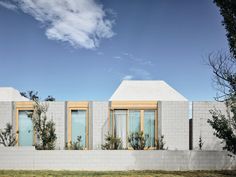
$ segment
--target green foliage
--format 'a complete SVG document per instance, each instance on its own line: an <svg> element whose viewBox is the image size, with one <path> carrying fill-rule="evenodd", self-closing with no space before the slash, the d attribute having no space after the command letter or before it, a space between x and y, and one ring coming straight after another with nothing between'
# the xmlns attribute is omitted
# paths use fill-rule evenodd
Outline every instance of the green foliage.
<svg viewBox="0 0 236 177"><path fill-rule="evenodd" d="M105 138L105 142L106 141L104 145L102 145L102 149L105 150L113 150L122 149L121 146L122 148L122 144L121 139L114 136L108 133Z"/></svg>
<svg viewBox="0 0 236 177"><path fill-rule="evenodd" d="M81 142L82 138L83 137L79 136L77 137L77 141L72 143L71 140L68 144L67 142L65 148L67 150L83 150L84 148L82 144L81 146Z"/></svg>
<svg viewBox="0 0 236 177"><path fill-rule="evenodd" d="M45 101L55 101L55 98L54 97L49 95L48 97L43 100Z"/></svg>
<svg viewBox="0 0 236 177"><path fill-rule="evenodd" d="M199 139L199 145L198 143L199 147L199 150L203 150L202 149L204 143L202 139L202 136L200 136Z"/></svg>
<svg viewBox="0 0 236 177"><path fill-rule="evenodd" d="M135 132L130 134L128 138L128 141L131 146L134 150L144 150L145 146L146 146L146 142L149 137L149 135L145 135L145 137L143 131L138 131L140 132Z"/></svg>
<svg viewBox="0 0 236 177"><path fill-rule="evenodd" d="M228 39L230 51L231 55L225 55L220 52L215 55L209 55L209 64L213 70L215 85L216 83L217 88L220 92L220 97L218 94L215 100L225 102L227 109L227 114L223 115L219 110L213 109L209 111L212 115L212 119L209 119L208 122L212 127L215 130L214 135L223 141L221 142L226 144L223 149L233 152L236 155L236 0L213 0L215 4L219 7L221 15L223 16L222 24L225 26L227 39Z"/></svg>
<svg viewBox="0 0 236 177"><path fill-rule="evenodd" d="M234 0L214 0L214 3L219 7L220 11L220 12L223 17L222 25L224 26L226 30L226 34L229 44L230 50L234 57L236 58L236 1Z"/></svg>
<svg viewBox="0 0 236 177"><path fill-rule="evenodd" d="M36 149L41 150L51 150L55 148L55 142L57 138L56 134L55 133L55 122L54 124L53 120L48 120L46 114L48 109L48 105L44 103L40 103L36 100L34 100L34 107L33 112L31 112L27 115L32 119L35 135L36 133L37 141L35 145Z"/></svg>
<svg viewBox="0 0 236 177"><path fill-rule="evenodd" d="M212 127L215 130L214 135L223 141L221 142L226 144L225 145L223 148L224 149L234 153L235 155L236 153L236 106L234 101L234 104L229 107L231 107L231 111L233 114L232 118L229 113L227 117L221 113L221 111L214 109L215 110L210 110L210 112L212 115L212 120L209 119L208 122Z"/></svg>
<svg viewBox="0 0 236 177"><path fill-rule="evenodd" d="M161 135L161 136L160 140L156 140L156 149L161 150L167 150L168 148L169 147L165 148L164 135Z"/></svg>
<svg viewBox="0 0 236 177"><path fill-rule="evenodd" d="M37 101L39 100L38 93L37 91L31 91L33 90L25 92L20 92L21 96L25 96L23 97L30 99L28 100Z"/></svg>
<svg viewBox="0 0 236 177"><path fill-rule="evenodd" d="M39 99L38 92L36 91L31 91L33 90L25 92L20 92L21 95L29 99L30 100L35 101L39 101ZM49 95L48 97L43 100L45 101L55 101L55 98L54 97Z"/></svg>
<svg viewBox="0 0 236 177"><path fill-rule="evenodd" d="M11 146L15 146L17 142L16 138L16 134L19 132L14 133L13 130L13 128L11 124L9 122L8 124L7 122L6 127L3 131L0 128L0 144L2 144L2 145L7 147Z"/></svg>

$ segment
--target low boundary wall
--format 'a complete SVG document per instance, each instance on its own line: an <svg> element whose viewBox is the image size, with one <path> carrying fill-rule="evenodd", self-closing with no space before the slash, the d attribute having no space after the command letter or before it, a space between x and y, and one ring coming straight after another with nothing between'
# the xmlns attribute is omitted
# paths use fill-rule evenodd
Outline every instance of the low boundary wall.
<svg viewBox="0 0 236 177"><path fill-rule="evenodd" d="M98 171L103 171L107 170L112 171L137 170L168 170L172 171L181 170L229 170L236 169L236 156L226 151L188 151L152 150L144 151L122 150L85 150L81 151L77 150L66 150L38 151L31 148L20 148L15 147L11 148L0 148L0 169L29 170L75 170Z"/></svg>

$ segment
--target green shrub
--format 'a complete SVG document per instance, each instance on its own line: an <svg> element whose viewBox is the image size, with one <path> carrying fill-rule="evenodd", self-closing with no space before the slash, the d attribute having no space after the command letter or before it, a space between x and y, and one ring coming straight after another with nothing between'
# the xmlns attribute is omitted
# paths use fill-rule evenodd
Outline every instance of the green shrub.
<svg viewBox="0 0 236 177"><path fill-rule="evenodd" d="M84 150L84 148L82 144L81 146L82 137L81 136L77 136L77 141L73 142L70 141L69 143L66 143L65 149L68 150Z"/></svg>
<svg viewBox="0 0 236 177"><path fill-rule="evenodd" d="M113 150L122 149L122 143L120 138L115 137L112 135L108 133L106 136L105 141L106 141L104 145L102 145L102 149L105 150Z"/></svg>
<svg viewBox="0 0 236 177"><path fill-rule="evenodd" d="M143 131L141 131L139 132L131 133L128 138L128 141L131 146L134 150L144 150L145 146L146 146L146 142L149 137L149 135L145 135L145 137ZM149 148L148 146L147 148Z"/></svg>
<svg viewBox="0 0 236 177"><path fill-rule="evenodd" d="M164 135L161 135L161 136L160 140L156 140L156 149L159 150L168 150L168 146L167 148L165 148Z"/></svg>
<svg viewBox="0 0 236 177"><path fill-rule="evenodd" d="M37 138L37 140L35 144L34 145L37 150L51 150L55 149L55 144L57 137L55 133L55 122L54 124L53 120L48 120L47 115L48 105L40 102L36 100L34 100L34 106L33 112L29 112L28 115L32 120L33 124L34 131Z"/></svg>
<svg viewBox="0 0 236 177"><path fill-rule="evenodd" d="M2 145L7 147L11 146L15 146L17 142L16 138L16 134L19 132L14 133L13 130L13 128L11 124L9 122L8 124L7 122L6 127L3 131L0 128L0 144L2 144Z"/></svg>

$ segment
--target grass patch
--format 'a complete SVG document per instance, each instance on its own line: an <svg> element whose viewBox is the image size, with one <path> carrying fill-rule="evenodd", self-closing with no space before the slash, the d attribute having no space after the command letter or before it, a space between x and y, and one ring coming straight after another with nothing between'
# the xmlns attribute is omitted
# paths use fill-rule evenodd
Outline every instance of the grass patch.
<svg viewBox="0 0 236 177"><path fill-rule="evenodd" d="M112 172L102 172L82 171L32 171L12 170L0 170L0 177L92 177L96 176L101 177L111 177L109 176L116 177L235 177L236 175L236 170L234 171L182 171L176 171L172 172L168 171L132 171Z"/></svg>

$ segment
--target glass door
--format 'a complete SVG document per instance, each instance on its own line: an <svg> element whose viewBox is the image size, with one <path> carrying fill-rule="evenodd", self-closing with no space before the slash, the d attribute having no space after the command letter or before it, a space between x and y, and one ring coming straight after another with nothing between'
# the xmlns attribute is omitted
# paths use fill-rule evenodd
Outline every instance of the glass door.
<svg viewBox="0 0 236 177"><path fill-rule="evenodd" d="M72 114L72 143L77 141L77 137L80 136L81 136L81 144L85 149L86 145L86 110L72 110L71 114Z"/></svg>
<svg viewBox="0 0 236 177"><path fill-rule="evenodd" d="M144 135L148 135L148 140L147 138L146 146L150 147L154 147L155 145L155 111L153 110L145 110L144 113Z"/></svg>
<svg viewBox="0 0 236 177"><path fill-rule="evenodd" d="M115 125L115 136L119 138L121 138L122 144L122 148L126 148L127 147L127 143L126 126L126 119L127 111L125 110L116 110L114 111Z"/></svg>
<svg viewBox="0 0 236 177"><path fill-rule="evenodd" d="M19 121L19 146L32 146L33 144L33 125L32 121L30 117L28 117L28 111L19 111L18 117Z"/></svg>

